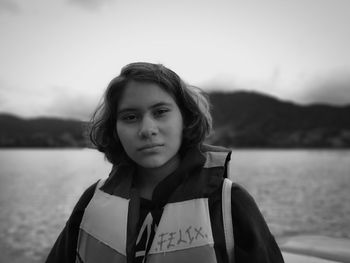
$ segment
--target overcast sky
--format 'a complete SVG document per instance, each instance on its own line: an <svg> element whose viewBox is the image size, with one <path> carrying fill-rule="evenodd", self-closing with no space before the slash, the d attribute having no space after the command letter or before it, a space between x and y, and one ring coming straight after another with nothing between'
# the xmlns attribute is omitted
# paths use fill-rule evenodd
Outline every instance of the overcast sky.
<svg viewBox="0 0 350 263"><path fill-rule="evenodd" d="M255 90L300 103L324 102L339 105L350 104L350 0L244 0L240 1L226 0L127 0L0 0L0 112L9 112L26 117L47 115L86 119L94 109L110 79L119 74L121 67L131 62L144 61L161 63L177 72L185 81L209 91L215 87L226 90Z"/></svg>

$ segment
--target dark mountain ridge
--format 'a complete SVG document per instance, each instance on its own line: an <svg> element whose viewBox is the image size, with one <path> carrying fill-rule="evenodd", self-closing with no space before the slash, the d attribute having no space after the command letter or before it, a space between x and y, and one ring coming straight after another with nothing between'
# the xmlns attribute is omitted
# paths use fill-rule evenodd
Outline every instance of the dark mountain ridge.
<svg viewBox="0 0 350 263"><path fill-rule="evenodd" d="M27 119L9 114L0 114L0 147L85 147L87 144L86 135L86 123L78 120L70 119L51 118L45 117Z"/></svg>
<svg viewBox="0 0 350 263"><path fill-rule="evenodd" d="M318 104L304 106L289 102L282 101L272 97L253 92L236 92L232 93L214 92L210 94L210 99L213 106L212 110L214 130L216 131L210 139L212 143L222 144L231 146L254 147L259 147L263 146L270 147L350 147L350 106L334 106Z"/></svg>
<svg viewBox="0 0 350 263"><path fill-rule="evenodd" d="M334 106L317 104L304 106L255 92L238 91L240 92L213 92L209 94L212 107L214 133L208 138L207 142L230 147L253 147L320 148L350 148L350 106ZM90 145L87 138L87 123L79 120L52 118L38 118L26 119L7 114L0 114L0 147L86 147Z"/></svg>

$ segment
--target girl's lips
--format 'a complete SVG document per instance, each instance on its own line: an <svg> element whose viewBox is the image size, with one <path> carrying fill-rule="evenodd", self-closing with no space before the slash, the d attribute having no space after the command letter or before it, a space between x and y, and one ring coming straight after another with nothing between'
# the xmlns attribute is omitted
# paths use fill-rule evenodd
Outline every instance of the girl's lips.
<svg viewBox="0 0 350 263"><path fill-rule="evenodd" d="M149 150L154 149L154 148L163 146L163 144L148 144L144 146L143 146L138 149L138 151Z"/></svg>

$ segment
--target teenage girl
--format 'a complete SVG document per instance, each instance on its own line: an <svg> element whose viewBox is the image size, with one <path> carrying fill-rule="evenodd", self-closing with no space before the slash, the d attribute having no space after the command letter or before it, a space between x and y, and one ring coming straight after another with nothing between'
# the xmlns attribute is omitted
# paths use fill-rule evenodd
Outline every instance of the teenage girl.
<svg viewBox="0 0 350 263"><path fill-rule="evenodd" d="M283 262L280 250L265 221L252 197L239 185L233 184L231 190L231 206L233 227L234 257L228 257L223 224L222 203L222 191L224 178L228 176L230 151L224 148L204 145L203 141L211 131L211 120L208 101L201 91L185 84L176 73L162 65L147 63L133 63L124 67L119 75L110 82L105 93L103 102L94 113L90 134L91 141L114 166L107 179L99 181L87 189L76 205L65 227L58 238L48 257L46 262L94 262L99 263L118 262L190 262L213 263L240 262Z"/></svg>

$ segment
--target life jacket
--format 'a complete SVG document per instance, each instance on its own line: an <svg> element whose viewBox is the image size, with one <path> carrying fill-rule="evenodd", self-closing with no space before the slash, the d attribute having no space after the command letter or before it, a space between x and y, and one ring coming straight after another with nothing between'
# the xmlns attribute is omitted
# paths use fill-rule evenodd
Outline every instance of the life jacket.
<svg viewBox="0 0 350 263"><path fill-rule="evenodd" d="M187 200L176 200L176 196L172 196L164 207L163 213L156 230L154 238L146 259L146 263L175 262L190 262L213 263L217 262L215 254L212 227L209 212L208 197L201 197L191 198ZM127 241L128 218L132 217L131 212L131 199L109 194L100 189L105 182L101 180L98 184L94 194L84 213L80 226L77 248L77 253L76 262L92 263L109 262L113 262L120 263L127 262L128 246L130 245ZM218 176L213 174L216 170L211 168L218 167L225 168L228 158L229 152L205 152L206 160L199 174L200 178L211 176ZM193 188L200 189L201 185L197 185Z"/></svg>

